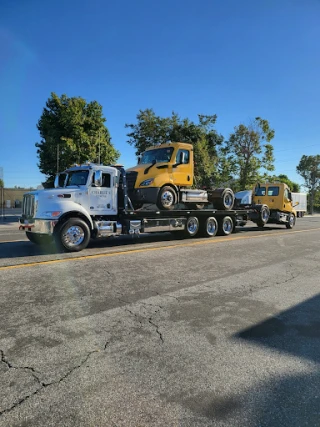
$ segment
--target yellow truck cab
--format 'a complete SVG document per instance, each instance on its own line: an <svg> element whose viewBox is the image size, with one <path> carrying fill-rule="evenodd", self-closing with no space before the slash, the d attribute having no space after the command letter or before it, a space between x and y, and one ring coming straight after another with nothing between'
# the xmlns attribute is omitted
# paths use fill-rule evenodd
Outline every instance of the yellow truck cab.
<svg viewBox="0 0 320 427"><path fill-rule="evenodd" d="M182 203L189 209L201 209L207 205L212 204L216 209L229 210L233 209L234 199L234 194L232 190L228 188L222 188L210 190L191 189L194 182L194 160L193 145L181 142L172 142L148 148L141 156L138 165L126 171L127 187L129 197L135 209L141 208L143 204L156 204L160 210L172 210L178 203Z"/></svg>
<svg viewBox="0 0 320 427"><path fill-rule="evenodd" d="M254 187L252 201L253 206L262 205L267 205L269 212L268 223L285 224L287 228L291 228L294 226L296 218L296 212L294 208L298 203L293 205L291 193L289 187L284 183L277 182L279 183L270 183L258 184ZM258 222L259 227L264 225L263 221Z"/></svg>
<svg viewBox="0 0 320 427"><path fill-rule="evenodd" d="M179 188L190 188L193 184L194 171L193 152L193 147L191 144L179 142L172 142L148 148L145 152L141 154L138 165L127 170L127 184L130 197L135 206L145 203L157 204L159 208L167 209L179 202Z"/></svg>

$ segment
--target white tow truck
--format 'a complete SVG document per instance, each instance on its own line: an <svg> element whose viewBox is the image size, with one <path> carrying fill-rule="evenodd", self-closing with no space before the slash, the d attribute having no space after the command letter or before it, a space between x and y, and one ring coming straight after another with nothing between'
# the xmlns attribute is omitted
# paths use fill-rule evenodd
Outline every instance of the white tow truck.
<svg viewBox="0 0 320 427"><path fill-rule="evenodd" d="M182 204L177 204L174 210L159 210L156 205L148 209L144 207L135 210L132 205L128 193L126 172L121 165L109 166L88 163L83 165L76 165L56 176L55 183L55 188L32 191L24 194L22 212L19 228L26 233L29 240L38 245L46 245L54 242L60 250L69 251L80 251L87 247L90 240L104 237L117 236L124 234L135 235L142 233L174 232L189 237L201 236L212 237L218 233L222 235L228 235L234 231L236 225L245 223L251 214L266 221L265 212L261 214L261 207L257 206L250 211L246 209L233 209L233 204L228 203L227 210L217 209L212 205L192 210ZM234 200L233 191L228 191L228 197L232 194ZM221 191L221 198L226 193Z"/></svg>

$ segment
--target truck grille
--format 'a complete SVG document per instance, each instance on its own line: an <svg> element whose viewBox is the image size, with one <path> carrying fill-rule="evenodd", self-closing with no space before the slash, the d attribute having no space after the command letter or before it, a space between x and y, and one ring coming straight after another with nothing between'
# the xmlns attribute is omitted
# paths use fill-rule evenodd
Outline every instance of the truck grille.
<svg viewBox="0 0 320 427"><path fill-rule="evenodd" d="M33 218L35 214L36 208L36 199L34 194L25 194L23 197L22 212L22 216L28 218Z"/></svg>
<svg viewBox="0 0 320 427"><path fill-rule="evenodd" d="M127 172L126 176L127 184L127 190L129 191L134 189L135 187L137 177L138 173L133 171L131 172Z"/></svg>

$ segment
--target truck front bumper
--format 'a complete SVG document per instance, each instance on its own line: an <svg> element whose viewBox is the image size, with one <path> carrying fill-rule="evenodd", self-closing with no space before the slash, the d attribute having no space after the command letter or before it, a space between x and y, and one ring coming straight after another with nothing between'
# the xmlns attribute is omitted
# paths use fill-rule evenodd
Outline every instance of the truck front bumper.
<svg viewBox="0 0 320 427"><path fill-rule="evenodd" d="M143 188L135 189L129 192L129 196L132 202L150 203L155 204L157 203L159 191L160 189L156 187L153 187L149 188Z"/></svg>
<svg viewBox="0 0 320 427"><path fill-rule="evenodd" d="M52 235L54 230L55 225L58 223L58 220L44 219L37 219L27 220L23 218L20 218L20 222L19 229L21 231L36 233L37 234Z"/></svg>

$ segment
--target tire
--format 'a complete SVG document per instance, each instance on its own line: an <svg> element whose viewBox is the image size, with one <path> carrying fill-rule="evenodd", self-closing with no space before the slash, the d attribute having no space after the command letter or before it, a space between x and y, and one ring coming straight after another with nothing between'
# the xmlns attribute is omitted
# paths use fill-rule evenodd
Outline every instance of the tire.
<svg viewBox="0 0 320 427"><path fill-rule="evenodd" d="M267 223L268 222L270 217L270 213L269 209L267 205L257 205L257 207L259 211L259 218L254 222L256 223L258 227L264 227Z"/></svg>
<svg viewBox="0 0 320 427"><path fill-rule="evenodd" d="M205 222L201 225L200 230L202 236L205 237L213 237L217 234L218 230L218 224L217 220L213 217L208 217Z"/></svg>
<svg viewBox="0 0 320 427"><path fill-rule="evenodd" d="M197 217L189 217L186 222L185 235L187 237L195 237L199 230L199 221Z"/></svg>
<svg viewBox="0 0 320 427"><path fill-rule="evenodd" d="M270 216L270 212L268 206L266 205L262 205L259 214L259 218L256 223L257 223L258 227L264 227L264 226L268 221Z"/></svg>
<svg viewBox="0 0 320 427"><path fill-rule="evenodd" d="M215 209L224 210L232 210L234 205L235 199L235 198L234 194L232 190L228 188L224 189L217 189L210 192L210 201L212 201Z"/></svg>
<svg viewBox="0 0 320 427"><path fill-rule="evenodd" d="M39 234L34 233L30 232L26 232L26 235L30 242L40 246L47 246L54 242L52 236Z"/></svg>
<svg viewBox="0 0 320 427"><path fill-rule="evenodd" d="M289 214L289 220L287 224L286 222L286 228L288 229L292 229L294 227L296 219L294 214L290 213L292 214Z"/></svg>
<svg viewBox="0 0 320 427"><path fill-rule="evenodd" d="M221 235L230 235L233 231L234 227L234 223L231 217L229 216L224 216L218 223L218 234Z"/></svg>
<svg viewBox="0 0 320 427"><path fill-rule="evenodd" d="M159 193L157 204L157 207L161 210L173 210L178 198L175 189L169 186L166 186L162 187Z"/></svg>
<svg viewBox="0 0 320 427"><path fill-rule="evenodd" d="M58 228L55 234L55 240L58 248L64 250L68 252L78 252L86 248L90 240L90 230L86 222L79 218L70 218L59 227Z"/></svg>

